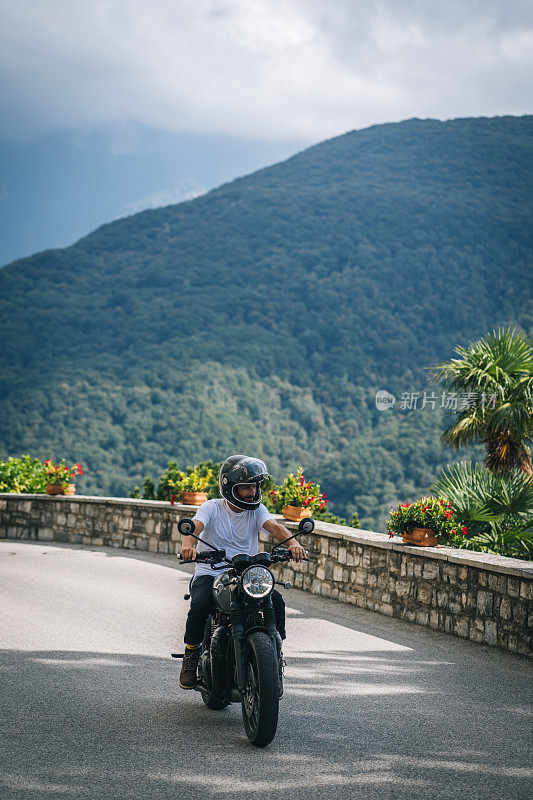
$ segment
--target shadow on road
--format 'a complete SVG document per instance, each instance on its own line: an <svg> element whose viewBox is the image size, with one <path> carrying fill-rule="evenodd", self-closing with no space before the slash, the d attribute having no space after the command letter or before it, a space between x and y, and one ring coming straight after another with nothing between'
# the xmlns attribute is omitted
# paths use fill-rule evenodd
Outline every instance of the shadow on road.
<svg viewBox="0 0 533 800"><path fill-rule="evenodd" d="M52 651L1 651L3 725L2 797L38 800L60 797L194 800L207 797L277 798L361 798L379 800L419 797L489 800L530 798L532 772L523 754L529 751L530 713L524 705L505 706L499 698L497 681L477 692L452 662L413 658L413 653L346 652L348 651L309 652L290 659L277 737L269 748L259 751L247 744L237 704L219 713L206 710L197 692L185 692L177 687L179 664L165 659L125 654Z"/></svg>

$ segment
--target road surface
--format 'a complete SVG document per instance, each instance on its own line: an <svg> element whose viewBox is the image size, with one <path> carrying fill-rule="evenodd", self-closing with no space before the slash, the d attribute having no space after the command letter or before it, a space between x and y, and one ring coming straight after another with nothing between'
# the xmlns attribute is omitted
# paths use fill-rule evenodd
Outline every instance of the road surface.
<svg viewBox="0 0 533 800"><path fill-rule="evenodd" d="M175 557L73 545L1 541L0 545L1 685L0 796L6 800L65 798L116 800L233 798L271 800L359 799L374 800L424 799L529 800L533 795L531 747L532 720L530 660L294 590L284 590L288 611L287 670L278 731L274 742L264 750L253 749L245 737L239 704L218 713L205 709L198 693L178 689L179 662L168 657L171 651L182 650L189 568L179 566Z"/></svg>

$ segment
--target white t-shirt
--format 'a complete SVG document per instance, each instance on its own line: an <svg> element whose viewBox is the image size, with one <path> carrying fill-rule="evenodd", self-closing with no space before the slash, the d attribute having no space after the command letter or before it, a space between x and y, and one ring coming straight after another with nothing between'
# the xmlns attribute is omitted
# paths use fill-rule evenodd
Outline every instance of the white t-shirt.
<svg viewBox="0 0 533 800"><path fill-rule="evenodd" d="M241 512L233 512L225 499L211 499L201 504L193 519L201 521L205 526L200 536L217 549L225 549L227 558L231 559L235 555L242 553L255 556L258 552L258 535L265 522L270 518L275 519L262 503L254 510L245 510ZM203 575L209 575L215 577L223 571L214 572L210 564L198 563L195 568L194 578ZM209 550L203 543L197 542L197 552Z"/></svg>

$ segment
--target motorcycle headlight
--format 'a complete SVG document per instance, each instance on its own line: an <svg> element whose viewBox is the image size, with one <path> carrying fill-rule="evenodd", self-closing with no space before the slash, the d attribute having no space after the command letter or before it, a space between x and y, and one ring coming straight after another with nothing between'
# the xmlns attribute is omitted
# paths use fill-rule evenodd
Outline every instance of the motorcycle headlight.
<svg viewBox="0 0 533 800"><path fill-rule="evenodd" d="M258 565L254 565L244 571L242 577L242 587L246 594L252 598L259 599L266 597L271 593L274 587L275 581L274 577L270 570L263 566Z"/></svg>

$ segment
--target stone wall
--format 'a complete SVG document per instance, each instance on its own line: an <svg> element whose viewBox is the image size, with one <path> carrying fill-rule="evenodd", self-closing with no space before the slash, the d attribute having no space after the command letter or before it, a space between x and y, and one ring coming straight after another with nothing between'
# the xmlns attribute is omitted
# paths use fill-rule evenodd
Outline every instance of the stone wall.
<svg viewBox="0 0 533 800"><path fill-rule="evenodd" d="M298 588L489 645L526 655L533 656L533 563L447 547L421 548L404 545L395 537L318 522L314 534L299 539L309 551L309 562L278 567L278 576ZM0 538L68 542L129 548L154 552L179 553L181 539L177 526L178 519L195 514L195 507L154 501L93 497L0 494ZM271 545L269 534L261 533L261 547L269 549ZM297 525L285 521L288 529L295 530Z"/></svg>

